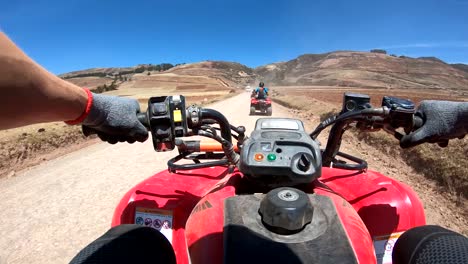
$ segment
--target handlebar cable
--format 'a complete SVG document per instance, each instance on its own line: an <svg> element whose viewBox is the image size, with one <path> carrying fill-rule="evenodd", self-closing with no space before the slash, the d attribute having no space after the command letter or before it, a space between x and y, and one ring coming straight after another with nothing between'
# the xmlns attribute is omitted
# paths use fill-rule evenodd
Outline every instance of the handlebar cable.
<svg viewBox="0 0 468 264"><path fill-rule="evenodd" d="M310 137L315 140L317 138L321 131L322 131L329 126L341 121L348 119L355 119L374 116L384 116L388 114L390 110L386 107L381 107L383 108L372 108L349 112L336 116L331 117L324 121L319 124L315 130L311 133L310 132Z"/></svg>

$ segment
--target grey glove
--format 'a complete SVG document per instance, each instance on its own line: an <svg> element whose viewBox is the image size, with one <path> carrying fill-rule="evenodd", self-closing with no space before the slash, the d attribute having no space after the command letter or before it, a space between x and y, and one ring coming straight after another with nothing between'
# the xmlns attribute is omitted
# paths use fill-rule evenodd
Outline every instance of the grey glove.
<svg viewBox="0 0 468 264"><path fill-rule="evenodd" d="M114 96L110 96L93 93L93 103L89 114L83 122L83 133L87 136L93 133L97 133L102 140L113 144L126 141L133 144L135 141L144 142L148 137L148 130L138 121L137 114L141 111L138 102L134 99L125 98Z"/></svg>
<svg viewBox="0 0 468 264"><path fill-rule="evenodd" d="M464 137L468 130L468 102L435 101L431 100L422 101L415 115L421 117L424 123L422 127L411 133L403 137L400 141L400 147L405 148L412 147L426 142L433 143L438 143L442 146L446 146L449 139L460 138Z"/></svg>

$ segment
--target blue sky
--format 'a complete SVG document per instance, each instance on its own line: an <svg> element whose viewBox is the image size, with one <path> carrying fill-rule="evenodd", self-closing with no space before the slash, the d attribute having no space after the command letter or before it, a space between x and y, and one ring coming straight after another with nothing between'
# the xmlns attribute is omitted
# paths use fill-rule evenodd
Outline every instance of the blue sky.
<svg viewBox="0 0 468 264"><path fill-rule="evenodd" d="M177 63L207 60L222 60L235 61L254 67L268 63L292 59L304 53L319 53L337 50L356 50L365 51L375 48L382 48L393 54L411 56L435 56L451 63L468 63L468 0L367 1L271 0L215 0L119 1L97 0L21 0L9 1L3 0L0 9L0 27L29 55L39 63L56 74L93 67L122 66L131 66L142 63L157 63L164 62Z"/></svg>

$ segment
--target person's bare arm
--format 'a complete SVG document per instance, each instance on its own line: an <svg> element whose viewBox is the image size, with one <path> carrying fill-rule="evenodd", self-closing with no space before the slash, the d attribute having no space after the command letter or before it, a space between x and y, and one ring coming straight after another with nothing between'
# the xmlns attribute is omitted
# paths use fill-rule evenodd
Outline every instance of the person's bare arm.
<svg viewBox="0 0 468 264"><path fill-rule="evenodd" d="M73 84L63 80L49 72L36 63L25 54L2 32L0 32L0 129L6 129L35 123L57 121L73 120L79 117L85 109L87 101L87 94L83 89Z"/></svg>
<svg viewBox="0 0 468 264"><path fill-rule="evenodd" d="M50 73L32 60L17 47L4 33L0 32L0 129L12 128L35 123L57 121L74 121L69 123L81 125L96 132L101 139L110 143L144 141L148 138L148 131L138 120L137 115L140 111L138 100L91 93Z"/></svg>

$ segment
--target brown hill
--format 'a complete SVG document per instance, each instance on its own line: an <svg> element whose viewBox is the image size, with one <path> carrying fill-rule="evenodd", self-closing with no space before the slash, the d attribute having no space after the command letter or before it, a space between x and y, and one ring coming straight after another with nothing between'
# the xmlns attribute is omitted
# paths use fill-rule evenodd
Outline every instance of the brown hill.
<svg viewBox="0 0 468 264"><path fill-rule="evenodd" d="M101 77L117 75L121 72L132 72L139 66L134 66L136 67L121 67L99 68L94 68L76 71L65 73L58 76L65 79L67 79L81 77L91 77L89 76L97 77Z"/></svg>
<svg viewBox="0 0 468 264"><path fill-rule="evenodd" d="M91 89L95 89L96 87L101 86L105 84L110 85L114 79L114 75L118 75L121 72L132 72L132 74L137 67L125 67L123 68L95 68L83 70L75 71L59 75L60 77L81 87L86 87Z"/></svg>
<svg viewBox="0 0 468 264"><path fill-rule="evenodd" d="M167 66L162 73L171 73L180 77L173 82L184 83L184 78L197 77L209 77L226 87L243 87L254 84L261 80L269 86L276 85L297 85L334 86L368 88L427 88L457 90L468 90L468 65L462 64L448 64L434 57L411 58L403 56L397 57L393 55L371 52L338 51L322 54L307 54L286 62L273 63L253 69L239 63L218 61L206 61L195 63L179 65L173 68L171 64L159 64ZM104 84L109 84L117 75L120 82L130 80L134 76L143 75L150 71L152 76L160 73L154 65L142 64L133 67L113 68L97 68L63 74L59 76L82 86L94 87ZM155 76L148 77L149 81L144 86L157 85L157 81L168 76ZM188 80L190 84L198 83ZM123 75L123 80L119 78Z"/></svg>
<svg viewBox="0 0 468 264"><path fill-rule="evenodd" d="M467 73L465 74L468 74L468 66L467 64L463 64L459 63L457 64L451 64L451 66L455 68L463 71Z"/></svg>
<svg viewBox="0 0 468 264"><path fill-rule="evenodd" d="M144 64L132 67L116 68L96 68L72 72L60 75L58 76L78 85L93 88L105 84L110 84L117 76L119 81L129 81L133 79L133 85L137 86L150 87L159 86L158 81L163 82L165 86L168 82L183 85L184 83L190 86L200 82L198 77L205 78L207 77L213 80L218 84L224 87L242 87L253 82L255 75L252 69L239 63L219 61L205 61L197 63L183 64L174 67L170 64L160 64L167 65L171 67L166 67L164 71L154 70L155 65ZM210 80L207 84L209 86L214 83ZM150 75L146 76L149 71Z"/></svg>
<svg viewBox="0 0 468 264"><path fill-rule="evenodd" d="M90 89L95 89L96 87L104 85L104 84L109 85L112 83L113 79L108 77L107 77L88 76L90 77L79 77L67 79L67 81L69 81L81 87L86 87Z"/></svg>
<svg viewBox="0 0 468 264"><path fill-rule="evenodd" d="M228 84L220 79L202 75L196 76L171 72L160 72L155 73L148 75L144 73L133 75L131 81L123 82L118 88L132 89L136 89L159 88L168 91L175 91L198 90L198 91L231 89L232 87Z"/></svg>
<svg viewBox="0 0 468 264"><path fill-rule="evenodd" d="M256 68L254 72L270 85L313 85L376 88L435 88L457 90L468 90L468 72L462 71L459 66L455 67L433 57L415 58L391 56L384 54L365 52L339 51L322 54L307 54L286 62L274 63Z"/></svg>
<svg viewBox="0 0 468 264"><path fill-rule="evenodd" d="M251 84L255 79L255 74L253 69L239 63L232 62L216 61L206 61L202 62L180 65L170 69L166 72L182 75L197 76L204 76L217 79L222 82L231 87L242 87L246 85Z"/></svg>

